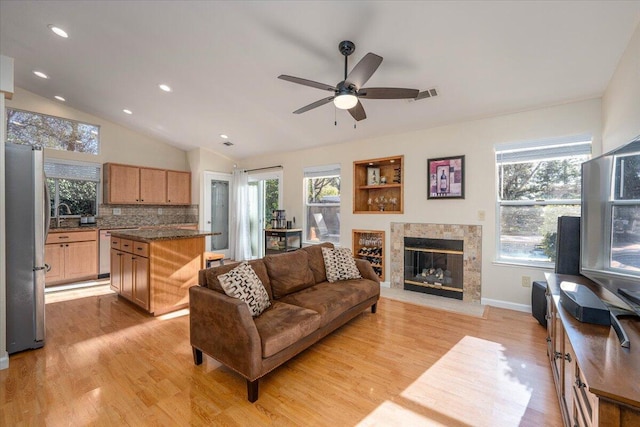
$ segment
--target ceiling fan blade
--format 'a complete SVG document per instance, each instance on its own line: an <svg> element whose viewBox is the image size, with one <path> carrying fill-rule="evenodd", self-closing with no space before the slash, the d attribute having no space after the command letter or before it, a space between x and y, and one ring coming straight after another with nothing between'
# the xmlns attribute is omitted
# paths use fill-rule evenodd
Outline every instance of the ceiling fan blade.
<svg viewBox="0 0 640 427"><path fill-rule="evenodd" d="M364 109L360 101L359 100L355 107L352 108L348 110L349 112L356 121L360 121L366 119L366 114Z"/></svg>
<svg viewBox="0 0 640 427"><path fill-rule="evenodd" d="M335 92L336 88L333 86L322 83L317 82L306 79L296 77L287 75L281 75L277 78L291 82L324 90Z"/></svg>
<svg viewBox="0 0 640 427"><path fill-rule="evenodd" d="M357 89L361 88L370 78L380 65L383 60L382 57L372 53L367 53L350 72L345 80L345 86L350 86L352 85Z"/></svg>
<svg viewBox="0 0 640 427"><path fill-rule="evenodd" d="M301 108L293 112L295 114L300 114L328 103L332 101L332 100L336 97L332 96L317 101Z"/></svg>
<svg viewBox="0 0 640 427"><path fill-rule="evenodd" d="M363 88L357 92L358 97L361 97L369 99L415 99L419 94L419 90L415 89L399 88Z"/></svg>

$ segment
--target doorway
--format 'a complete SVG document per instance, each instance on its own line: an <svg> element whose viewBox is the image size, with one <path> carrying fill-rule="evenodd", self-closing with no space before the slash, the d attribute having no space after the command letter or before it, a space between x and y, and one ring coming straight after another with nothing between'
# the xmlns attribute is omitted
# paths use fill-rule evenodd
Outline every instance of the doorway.
<svg viewBox="0 0 640 427"><path fill-rule="evenodd" d="M254 258L259 258L264 256L264 230L271 222L273 210L279 209L282 205L282 170L256 173L249 173L249 215L251 247L251 253Z"/></svg>
<svg viewBox="0 0 640 427"><path fill-rule="evenodd" d="M226 259L230 257L229 243L230 221L230 197L232 189L231 180L231 174L208 172L204 172L204 228L205 231L219 232L219 235L211 236L206 236L206 250L223 254Z"/></svg>

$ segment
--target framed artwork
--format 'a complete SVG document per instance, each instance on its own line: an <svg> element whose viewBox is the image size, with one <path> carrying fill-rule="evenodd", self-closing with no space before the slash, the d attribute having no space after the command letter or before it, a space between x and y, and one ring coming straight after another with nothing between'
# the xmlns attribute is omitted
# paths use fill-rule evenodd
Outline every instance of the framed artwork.
<svg viewBox="0 0 640 427"><path fill-rule="evenodd" d="M367 185L379 185L380 183L380 168L376 167L370 167L368 168L367 169Z"/></svg>
<svg viewBox="0 0 640 427"><path fill-rule="evenodd" d="M427 178L428 184L427 199L464 199L464 163L465 155L441 158L428 159L427 164Z"/></svg>

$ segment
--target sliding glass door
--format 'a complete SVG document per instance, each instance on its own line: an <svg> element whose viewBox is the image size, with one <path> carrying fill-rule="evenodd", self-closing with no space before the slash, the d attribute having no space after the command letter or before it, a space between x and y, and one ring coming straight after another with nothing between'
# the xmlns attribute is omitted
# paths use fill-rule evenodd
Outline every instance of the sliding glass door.
<svg viewBox="0 0 640 427"><path fill-rule="evenodd" d="M272 211L278 209L282 206L282 170L268 172L254 173L249 172L249 199L251 250L253 257L258 258L264 256L264 229L270 224L272 217Z"/></svg>

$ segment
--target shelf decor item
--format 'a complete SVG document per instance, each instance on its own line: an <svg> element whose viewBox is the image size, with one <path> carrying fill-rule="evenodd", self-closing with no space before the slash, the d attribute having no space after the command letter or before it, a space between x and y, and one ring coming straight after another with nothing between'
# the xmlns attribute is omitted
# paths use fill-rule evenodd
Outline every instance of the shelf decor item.
<svg viewBox="0 0 640 427"><path fill-rule="evenodd" d="M367 169L367 185L379 185L380 183L380 168L378 167L370 167L368 168Z"/></svg>
<svg viewBox="0 0 640 427"><path fill-rule="evenodd" d="M460 156L456 156L441 158L428 159L427 172L428 185L427 196L428 199L440 199L444 198L451 199L464 199L464 163L465 155Z"/></svg>

